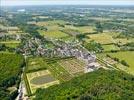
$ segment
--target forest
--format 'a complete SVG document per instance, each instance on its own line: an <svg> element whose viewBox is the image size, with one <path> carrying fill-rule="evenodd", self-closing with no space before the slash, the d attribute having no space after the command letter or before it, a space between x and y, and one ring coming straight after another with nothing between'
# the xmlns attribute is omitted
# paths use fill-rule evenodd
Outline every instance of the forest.
<svg viewBox="0 0 134 100"><path fill-rule="evenodd" d="M20 81L20 76L22 72L22 68L24 65L24 60L22 56L20 55L19 55L12 53L7 53L3 52L3 54L1 51L0 56L0 71L1 69L0 76L0 98L3 98L5 100L9 100L14 98L15 96L16 98L17 92L18 94L17 90L13 90L13 92L12 92L9 90L7 89L10 87L14 87L18 88Z"/></svg>
<svg viewBox="0 0 134 100"><path fill-rule="evenodd" d="M132 100L134 96L134 77L128 74L124 73L120 71L115 71L111 70L107 71L103 69L101 69L90 73L88 73L84 75L78 77L60 85L58 85L52 86L46 89L38 89L36 93L36 97L35 100L44 100L45 97L45 100L99 100L97 99L102 100Z"/></svg>

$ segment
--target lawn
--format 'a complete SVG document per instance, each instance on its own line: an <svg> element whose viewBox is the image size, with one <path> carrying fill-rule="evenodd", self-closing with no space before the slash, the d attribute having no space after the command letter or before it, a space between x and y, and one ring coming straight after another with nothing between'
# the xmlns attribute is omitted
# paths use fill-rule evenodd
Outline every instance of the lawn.
<svg viewBox="0 0 134 100"><path fill-rule="evenodd" d="M92 40L94 40L99 43L103 44L107 44L114 43L114 38L113 40L112 36L107 33L100 33L96 34L88 35L88 36L90 39L85 40L88 42Z"/></svg>

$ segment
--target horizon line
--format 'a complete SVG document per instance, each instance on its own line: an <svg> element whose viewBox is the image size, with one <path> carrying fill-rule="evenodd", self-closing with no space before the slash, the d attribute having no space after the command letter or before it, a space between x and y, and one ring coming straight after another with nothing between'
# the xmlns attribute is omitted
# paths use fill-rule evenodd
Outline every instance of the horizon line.
<svg viewBox="0 0 134 100"><path fill-rule="evenodd" d="M83 6L81 5L86 6L134 6L134 4L128 4L130 5L126 4L120 4L122 5L118 4L120 5L110 4L102 4L104 5L98 4L40 4L36 5L32 4L34 5L28 4L30 5L0 5L2 7L16 6Z"/></svg>

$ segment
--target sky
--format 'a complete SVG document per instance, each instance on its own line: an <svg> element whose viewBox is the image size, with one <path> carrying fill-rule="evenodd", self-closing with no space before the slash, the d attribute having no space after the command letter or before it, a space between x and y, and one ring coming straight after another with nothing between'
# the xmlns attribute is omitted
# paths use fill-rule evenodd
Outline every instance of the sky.
<svg viewBox="0 0 134 100"><path fill-rule="evenodd" d="M134 5L134 0L0 0L0 5L3 6L13 6L28 5Z"/></svg>

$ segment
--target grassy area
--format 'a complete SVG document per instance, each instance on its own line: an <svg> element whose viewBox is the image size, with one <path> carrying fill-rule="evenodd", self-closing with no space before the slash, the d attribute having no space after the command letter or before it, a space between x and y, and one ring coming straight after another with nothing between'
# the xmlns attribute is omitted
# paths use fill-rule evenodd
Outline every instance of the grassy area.
<svg viewBox="0 0 134 100"><path fill-rule="evenodd" d="M113 44L109 44L111 45L102 45L102 46L104 50L105 51L118 50L119 50L121 49L117 46Z"/></svg>
<svg viewBox="0 0 134 100"><path fill-rule="evenodd" d="M133 62L134 58L134 51L125 51L127 52L122 52L112 53L108 53L110 56L115 57L120 59L118 60L125 60L128 64L129 65L128 70L130 73L134 74L134 60Z"/></svg>
<svg viewBox="0 0 134 100"><path fill-rule="evenodd" d="M48 66L44 60L42 59L44 58L38 57L31 57L29 58L28 58L26 70L26 72L32 72L44 69L47 69L47 65Z"/></svg>
<svg viewBox="0 0 134 100"><path fill-rule="evenodd" d="M81 33L90 33L94 32L94 27L88 26L82 26L76 27L72 25L65 25L65 29L76 30Z"/></svg>
<svg viewBox="0 0 134 100"><path fill-rule="evenodd" d="M112 57L115 58L115 57L119 59L121 62L121 60L125 60L129 66L130 67L127 67L123 65L120 63L115 64L116 66L122 70L123 70L129 73L134 74L134 64L133 60L134 56L134 51L126 51L122 52L110 53L103 53L97 54L98 57L102 59L105 59L106 58L106 54L108 54Z"/></svg>
<svg viewBox="0 0 134 100"><path fill-rule="evenodd" d="M12 40L10 41L1 41L0 43L3 44L4 44L8 47L14 48L18 46L20 43L20 41Z"/></svg>
<svg viewBox="0 0 134 100"><path fill-rule="evenodd" d="M46 31L48 32L41 30L39 30L39 32L40 34L46 36L44 37L53 38L62 38L68 36L67 34L57 30L58 31Z"/></svg>
<svg viewBox="0 0 134 100"><path fill-rule="evenodd" d="M25 84L28 97L29 96L33 95L32 94L30 87L30 85L28 81L26 73L24 71L23 77Z"/></svg>
<svg viewBox="0 0 134 100"><path fill-rule="evenodd" d="M131 38L132 39L122 38L117 38L116 37L115 42L121 45L129 43L134 41L134 37L133 39Z"/></svg>
<svg viewBox="0 0 134 100"><path fill-rule="evenodd" d="M77 30L82 33L91 33L95 32L94 29L94 27L88 26L83 26L81 27L77 27Z"/></svg>
<svg viewBox="0 0 134 100"><path fill-rule="evenodd" d="M90 39L85 40L88 42L92 40L94 40L99 43L103 44L107 44L114 43L114 38L113 40L112 36L107 33L100 33L96 34L88 35Z"/></svg>
<svg viewBox="0 0 134 100"><path fill-rule="evenodd" d="M54 25L61 24L65 24L65 21L61 20L55 20L51 21L43 21L45 22L41 21L43 22L38 22L37 25L40 26L45 26Z"/></svg>

